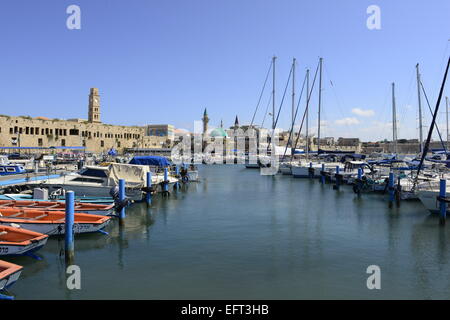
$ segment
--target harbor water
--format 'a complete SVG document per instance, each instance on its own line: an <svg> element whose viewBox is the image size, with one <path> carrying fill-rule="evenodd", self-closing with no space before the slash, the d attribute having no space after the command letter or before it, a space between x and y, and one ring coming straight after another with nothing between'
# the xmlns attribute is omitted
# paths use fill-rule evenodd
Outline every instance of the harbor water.
<svg viewBox="0 0 450 320"><path fill-rule="evenodd" d="M25 266L21 278L10 290L18 299L287 299L450 299L450 223L440 228L438 218L428 214L420 202L402 202L400 207L388 208L387 195L363 194L359 197L346 185L335 191L330 184L321 185L318 180L295 179L290 176L261 176L258 170L247 169L240 165L213 165L199 167L201 182L190 184L172 192L169 198L155 197L150 209L143 203L135 204L128 208L124 226L120 227L116 220L105 229L110 235L95 234L75 235L75 264L81 268L81 290L67 290L64 257L60 255L64 248L64 239L50 239L47 245L37 253L43 260L37 261L29 257L10 258L4 259ZM381 268L381 290L369 290L366 283L368 276L366 270L372 264Z"/></svg>

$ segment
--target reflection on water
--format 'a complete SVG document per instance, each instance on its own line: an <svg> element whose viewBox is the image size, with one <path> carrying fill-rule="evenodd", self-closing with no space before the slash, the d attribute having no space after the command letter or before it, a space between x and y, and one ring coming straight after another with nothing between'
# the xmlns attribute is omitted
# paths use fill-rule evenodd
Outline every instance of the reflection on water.
<svg viewBox="0 0 450 320"><path fill-rule="evenodd" d="M293 178L289 176L260 176L259 171L246 169L240 165L200 166L201 182L183 186L166 198L155 196L151 206L141 203L128 208L125 224L121 226L114 220L107 228L109 235L95 234L77 235L75 241L75 264L80 266L82 274L82 290L67 291L64 258L59 255L64 246L64 239L51 239L41 251L42 262L26 257L5 259L25 267L22 277L11 289L18 299L203 299L241 299L370 298L450 298L449 244L449 227L439 227L438 218L428 215L420 202L402 202L400 207L389 208L384 195L355 195L350 188L343 187L338 191L314 181ZM367 290L366 285L366 267L373 264L381 267L381 290Z"/></svg>

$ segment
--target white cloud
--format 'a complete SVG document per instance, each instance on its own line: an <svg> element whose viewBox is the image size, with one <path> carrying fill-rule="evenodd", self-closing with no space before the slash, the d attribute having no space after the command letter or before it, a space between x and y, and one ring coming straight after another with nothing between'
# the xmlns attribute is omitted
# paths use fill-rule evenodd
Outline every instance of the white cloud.
<svg viewBox="0 0 450 320"><path fill-rule="evenodd" d="M358 116L367 117L371 117L375 115L375 112L373 110L369 109L366 110L358 108L353 108L352 111L352 113L358 115Z"/></svg>
<svg viewBox="0 0 450 320"><path fill-rule="evenodd" d="M359 120L353 117L348 117L346 118L335 120L335 124L340 125L352 125L359 124L360 122Z"/></svg>

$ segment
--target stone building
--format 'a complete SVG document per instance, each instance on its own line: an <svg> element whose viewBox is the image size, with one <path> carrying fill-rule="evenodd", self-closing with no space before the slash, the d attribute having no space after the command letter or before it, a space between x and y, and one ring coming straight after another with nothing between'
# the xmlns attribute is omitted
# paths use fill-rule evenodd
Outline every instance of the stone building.
<svg viewBox="0 0 450 320"><path fill-rule="evenodd" d="M45 117L14 116L0 115L0 147L44 147L85 146L87 151L96 153L107 152L110 148L114 148L121 152L126 148L159 148L163 145L169 145L167 136L159 135L160 136L148 135L148 127L134 126L126 126L105 124L101 122L100 101L99 93L97 88L91 88L89 96L88 113L88 120L82 119L70 119L66 120L45 118Z"/></svg>

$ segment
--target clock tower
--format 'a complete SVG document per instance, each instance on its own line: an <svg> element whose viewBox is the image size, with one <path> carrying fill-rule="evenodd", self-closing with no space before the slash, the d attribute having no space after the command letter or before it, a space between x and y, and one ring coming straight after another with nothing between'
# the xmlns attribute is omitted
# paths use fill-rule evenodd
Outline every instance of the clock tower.
<svg viewBox="0 0 450 320"><path fill-rule="evenodd" d="M100 123L100 99L98 91L98 88L91 88L90 91L89 98L88 117L88 121L92 123Z"/></svg>

